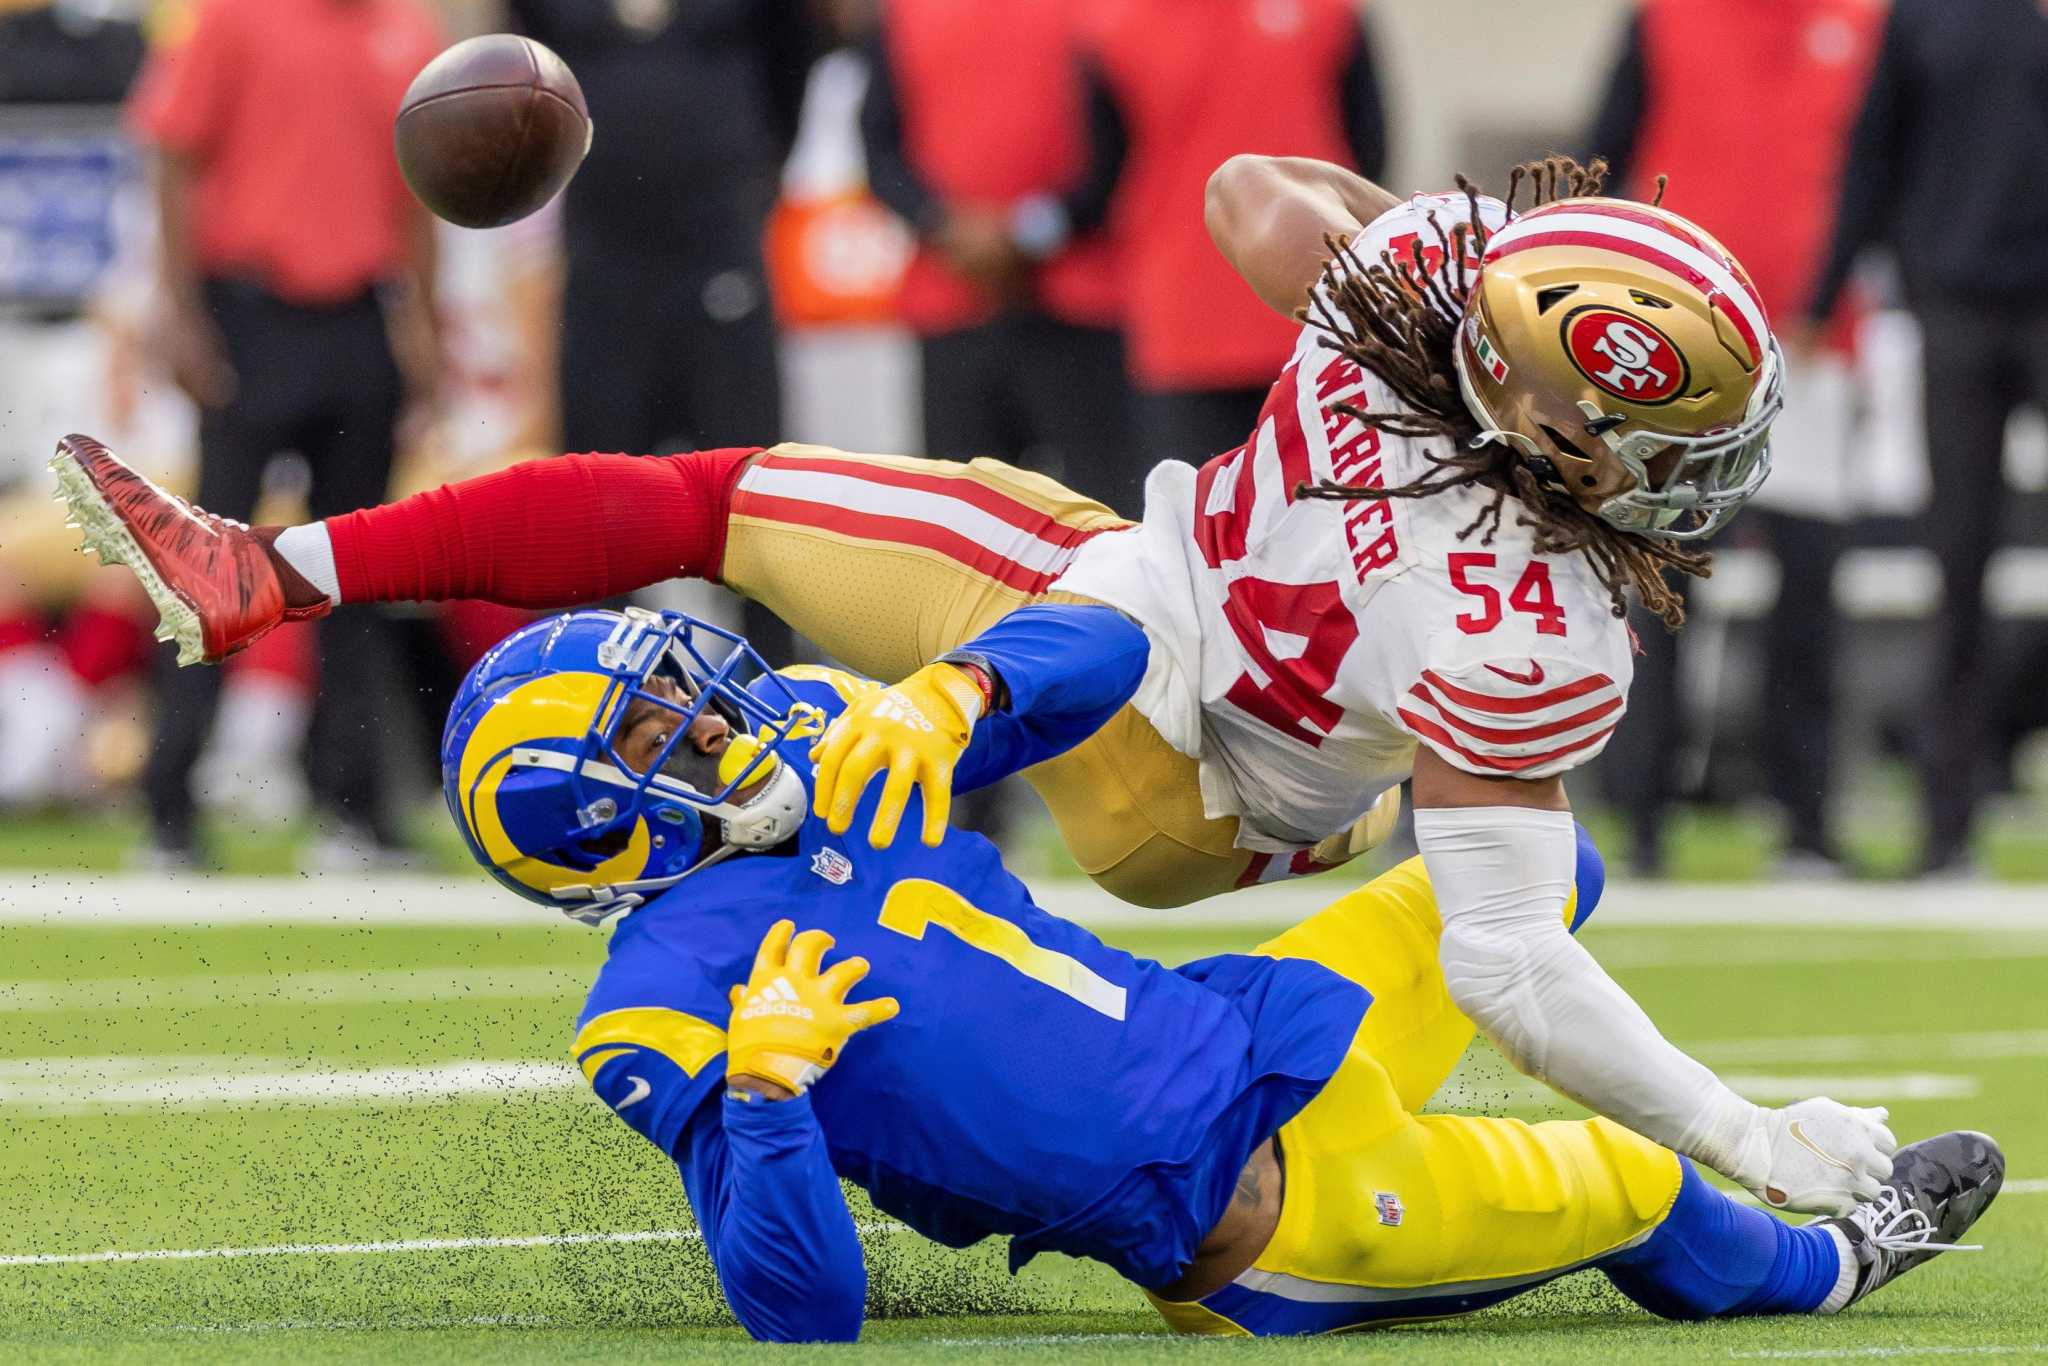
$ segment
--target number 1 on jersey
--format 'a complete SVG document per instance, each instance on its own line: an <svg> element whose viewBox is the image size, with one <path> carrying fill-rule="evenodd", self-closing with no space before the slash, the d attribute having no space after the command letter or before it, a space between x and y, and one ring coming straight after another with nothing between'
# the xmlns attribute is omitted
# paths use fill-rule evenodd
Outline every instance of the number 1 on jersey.
<svg viewBox="0 0 2048 1366"><path fill-rule="evenodd" d="M1496 628L1504 618L1499 590L1483 580L1472 578L1470 570L1495 567L1498 557L1488 552L1452 552L1447 558L1450 581L1459 592L1479 600L1478 610L1460 614L1455 622L1465 634L1483 634ZM1547 562L1531 560L1507 597L1507 606L1536 618L1538 635L1567 635L1565 611L1556 599Z"/></svg>
<svg viewBox="0 0 2048 1366"><path fill-rule="evenodd" d="M941 926L967 945L1003 961L1022 974L1064 994L1099 1013L1119 1021L1125 1019L1127 992L1069 955L1037 945L1021 927L974 906L948 887L922 879L906 879L892 886L880 911L879 923L885 928L922 942L928 925Z"/></svg>

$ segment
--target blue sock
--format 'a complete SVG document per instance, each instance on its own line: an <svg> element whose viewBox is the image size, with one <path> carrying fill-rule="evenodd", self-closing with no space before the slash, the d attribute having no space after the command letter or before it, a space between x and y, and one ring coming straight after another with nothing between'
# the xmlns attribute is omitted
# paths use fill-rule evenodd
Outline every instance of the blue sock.
<svg viewBox="0 0 2048 1366"><path fill-rule="evenodd" d="M1668 1319L1809 1312L1816 1308L1838 1283L1841 1270L1839 1243L1825 1228L1792 1226L1762 1210L1739 1203L1709 1186L1687 1160L1681 1159L1682 1185L1671 1211L1647 1240L1600 1263L1614 1285L1641 1307Z"/></svg>

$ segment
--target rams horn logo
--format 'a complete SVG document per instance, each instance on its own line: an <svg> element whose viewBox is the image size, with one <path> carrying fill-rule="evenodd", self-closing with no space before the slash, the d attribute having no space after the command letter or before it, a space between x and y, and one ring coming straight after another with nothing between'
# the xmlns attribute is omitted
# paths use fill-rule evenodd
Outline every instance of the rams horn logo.
<svg viewBox="0 0 2048 1366"><path fill-rule="evenodd" d="M1690 371L1683 355L1665 334L1644 320L1610 308L1590 307L1571 313L1563 323L1565 348L1579 371L1600 388L1632 404L1651 406L1675 399L1686 387Z"/></svg>

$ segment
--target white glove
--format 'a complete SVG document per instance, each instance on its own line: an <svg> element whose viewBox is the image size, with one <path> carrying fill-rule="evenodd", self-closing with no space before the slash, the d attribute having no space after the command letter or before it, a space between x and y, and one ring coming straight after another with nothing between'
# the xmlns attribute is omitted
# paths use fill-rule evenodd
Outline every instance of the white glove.
<svg viewBox="0 0 2048 1366"><path fill-rule="evenodd" d="M1828 1215L1845 1215L1858 1204L1876 1198L1892 1170L1897 1141L1886 1125L1888 1110L1847 1107L1825 1098L1811 1098L1780 1109L1758 1109L1739 1150L1741 1160L1726 1174L1774 1208Z"/></svg>

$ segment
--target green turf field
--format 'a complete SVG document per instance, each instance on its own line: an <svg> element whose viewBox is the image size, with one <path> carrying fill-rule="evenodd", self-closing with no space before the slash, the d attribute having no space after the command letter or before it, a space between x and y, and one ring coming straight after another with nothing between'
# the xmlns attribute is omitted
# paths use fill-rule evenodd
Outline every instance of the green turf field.
<svg viewBox="0 0 2048 1366"><path fill-rule="evenodd" d="M568 926L275 925L202 929L63 922L0 924L0 1359L213 1358L586 1360L720 1360L744 1345L724 1313L672 1168L580 1090L566 1064L567 1029L603 937ZM1285 1343L1187 1343L1165 1338L1137 1295L1096 1268L1044 1259L1012 1282L995 1247L953 1255L884 1225L870 1231L873 1318L860 1351L875 1358L1134 1360L1182 1350L1244 1359L1705 1360L2048 1356L2048 1019L2048 920L2012 891L2019 916L1998 930L1588 926L1586 940L1671 1034L1759 1100L1827 1090L1843 1100L1890 1104L1901 1136L1971 1125L2002 1138L2015 1183L1980 1228L1987 1252L1945 1256L1842 1318L1673 1327L1634 1312L1595 1276L1575 1277L1472 1320L1347 1338ZM1436 1103L1549 1115L1571 1113L1477 1050ZM1253 931L1159 927L1111 937L1171 960L1250 945ZM1729 889L1730 910L1767 912L1755 890ZM291 878L275 883L279 902L313 893ZM1655 888L1615 892L1615 898L1654 904Z"/></svg>

